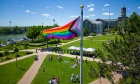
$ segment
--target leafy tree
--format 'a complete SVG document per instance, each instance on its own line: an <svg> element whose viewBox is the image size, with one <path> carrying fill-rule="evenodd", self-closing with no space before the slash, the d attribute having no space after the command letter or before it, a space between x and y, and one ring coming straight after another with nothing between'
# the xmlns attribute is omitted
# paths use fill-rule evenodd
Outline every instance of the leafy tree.
<svg viewBox="0 0 140 84"><path fill-rule="evenodd" d="M83 35L87 35L88 34L88 30L85 26L85 28L83 28Z"/></svg>
<svg viewBox="0 0 140 84"><path fill-rule="evenodd" d="M112 81L111 76L111 71L109 70L117 71L121 71L119 72L125 71L126 73L126 74L123 78L124 83L131 84L136 84L140 83L140 52L140 16L136 13L134 12L129 18L126 27L128 28L125 28L126 32L127 33L122 33L122 38L120 39L119 40L116 36L115 40L110 42L110 44L106 44L106 43L103 44L104 48L108 53L107 55L102 52L99 49L97 52L97 56L98 56L102 59L103 63L103 64L108 61L111 61L112 63L112 67L110 67L104 66L102 73L106 75L106 77ZM117 63L121 63L121 65L119 64ZM107 70L104 70L105 69Z"/></svg>
<svg viewBox="0 0 140 84"><path fill-rule="evenodd" d="M9 55L9 51L5 50L4 53L5 56Z"/></svg>
<svg viewBox="0 0 140 84"><path fill-rule="evenodd" d="M2 57L5 55L1 52L0 51L0 56L2 62Z"/></svg>
<svg viewBox="0 0 140 84"><path fill-rule="evenodd" d="M32 39L32 42L38 35L39 37L41 29L35 26L34 26L30 28L29 29L26 35L29 39Z"/></svg>
<svg viewBox="0 0 140 84"><path fill-rule="evenodd" d="M27 54L27 50L29 43L28 42L24 42L23 46L26 50L26 54Z"/></svg>

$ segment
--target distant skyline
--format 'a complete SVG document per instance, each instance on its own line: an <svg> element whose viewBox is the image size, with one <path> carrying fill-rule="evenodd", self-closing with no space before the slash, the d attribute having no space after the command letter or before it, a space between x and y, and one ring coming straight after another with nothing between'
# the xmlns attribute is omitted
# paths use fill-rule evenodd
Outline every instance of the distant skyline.
<svg viewBox="0 0 140 84"><path fill-rule="evenodd" d="M80 5L84 5L84 19L86 18L95 20L96 19L98 18L103 19L108 19L109 17L109 10L110 12L110 19L115 19L119 18L121 13L121 9L124 5L127 9L125 10L127 11L126 15L129 17L133 12L137 12L140 16L140 0L0 0L0 26L9 26L10 28L10 21L12 21L11 24L12 28L14 26L31 26L35 25L36 26L44 24L42 25L46 26L49 25L49 26L54 24L54 21L52 20L55 20L55 24L56 23L61 26L64 25L79 16L80 16Z"/></svg>

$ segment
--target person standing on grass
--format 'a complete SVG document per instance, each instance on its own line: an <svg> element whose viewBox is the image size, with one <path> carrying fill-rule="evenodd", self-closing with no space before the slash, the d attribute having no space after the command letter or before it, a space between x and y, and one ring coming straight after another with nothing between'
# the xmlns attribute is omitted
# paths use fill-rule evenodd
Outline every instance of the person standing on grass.
<svg viewBox="0 0 140 84"><path fill-rule="evenodd" d="M93 54L93 62L95 57Z"/></svg>
<svg viewBox="0 0 140 84"><path fill-rule="evenodd" d="M76 78L77 83L79 81L79 77L77 73Z"/></svg>
<svg viewBox="0 0 140 84"><path fill-rule="evenodd" d="M76 59L78 59L77 55L76 54Z"/></svg>

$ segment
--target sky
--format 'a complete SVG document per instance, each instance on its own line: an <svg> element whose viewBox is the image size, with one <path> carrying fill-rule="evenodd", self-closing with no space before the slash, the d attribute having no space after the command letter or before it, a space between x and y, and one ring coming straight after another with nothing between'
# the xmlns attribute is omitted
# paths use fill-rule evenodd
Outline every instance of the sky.
<svg viewBox="0 0 140 84"><path fill-rule="evenodd" d="M86 18L95 20L96 19L100 18L101 19L108 19L110 14L110 19L116 19L121 16L120 15L121 9L124 5L127 9L125 10L127 11L126 15L129 17L134 12L138 12L136 13L140 15L140 0L0 0L0 26L10 26L10 23L9 23L11 20L11 26L31 26L35 25L36 26L40 25L47 26L47 25L50 26L54 24L54 22L61 26L62 26L78 17L79 16L81 15L81 10L80 6L83 5L84 5L83 11L83 18L86 19ZM109 12L110 10L110 13Z"/></svg>

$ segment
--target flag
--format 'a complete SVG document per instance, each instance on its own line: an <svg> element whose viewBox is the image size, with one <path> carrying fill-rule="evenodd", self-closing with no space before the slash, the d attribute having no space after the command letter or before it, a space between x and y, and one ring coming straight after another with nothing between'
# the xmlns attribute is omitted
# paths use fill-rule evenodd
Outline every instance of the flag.
<svg viewBox="0 0 140 84"><path fill-rule="evenodd" d="M79 17L72 21L63 26L59 27L57 27L49 29L43 30L43 34L48 38L57 38L65 40L72 39L77 36L80 36L81 20L80 15Z"/></svg>

